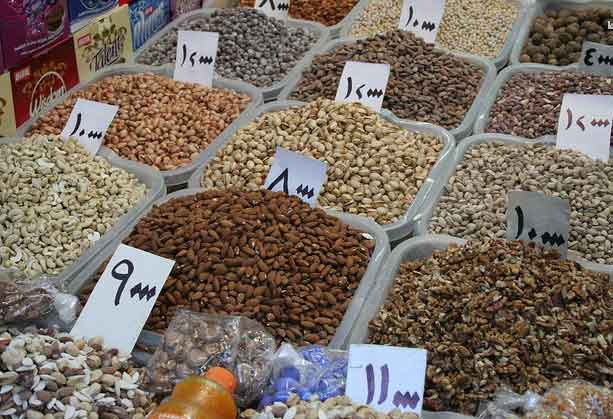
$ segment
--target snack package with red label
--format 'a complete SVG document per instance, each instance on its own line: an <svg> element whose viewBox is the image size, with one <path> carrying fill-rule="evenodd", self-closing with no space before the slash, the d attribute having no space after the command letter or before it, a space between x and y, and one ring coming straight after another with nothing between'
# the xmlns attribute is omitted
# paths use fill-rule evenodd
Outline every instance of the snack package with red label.
<svg viewBox="0 0 613 419"><path fill-rule="evenodd" d="M69 13L66 0L0 0L0 39L4 56L4 64L6 68L11 69L30 60L34 55L41 54L70 37Z"/></svg>
<svg viewBox="0 0 613 419"><path fill-rule="evenodd" d="M73 38L69 39L42 56L37 57L28 63L12 70L11 76L13 96L17 125L19 127L31 118L46 110L51 102L66 94L70 89L79 83L78 71L73 43Z"/></svg>
<svg viewBox="0 0 613 419"><path fill-rule="evenodd" d="M9 71L0 75L0 137L13 137L16 133L16 126L14 108L11 86L11 79Z"/></svg>
<svg viewBox="0 0 613 419"><path fill-rule="evenodd" d="M181 15L200 8L202 7L202 0L170 0L171 8L171 19L173 20Z"/></svg>

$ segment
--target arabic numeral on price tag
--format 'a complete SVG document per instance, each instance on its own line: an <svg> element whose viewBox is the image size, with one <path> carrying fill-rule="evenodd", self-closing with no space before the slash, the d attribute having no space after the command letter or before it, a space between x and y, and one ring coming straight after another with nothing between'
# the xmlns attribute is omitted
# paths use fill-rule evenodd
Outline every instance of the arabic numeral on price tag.
<svg viewBox="0 0 613 419"><path fill-rule="evenodd" d="M445 0L404 0L399 23L398 28L402 30L409 31L422 38L428 43L434 43L443 15L445 7Z"/></svg>
<svg viewBox="0 0 613 419"><path fill-rule="evenodd" d="M575 150L583 153L594 159L608 161L610 153L610 141L613 119L613 96L596 95L564 94L557 127L556 144L558 148Z"/></svg>
<svg viewBox="0 0 613 419"><path fill-rule="evenodd" d="M345 64L338 87L335 100L338 102L359 102L377 112L381 110L389 77L390 67L388 64L382 64L348 61Z"/></svg>
<svg viewBox="0 0 613 419"><path fill-rule="evenodd" d="M560 198L547 196L539 192L511 191L507 198L508 203L507 212L507 239L513 240L532 241L541 246L558 250L563 258L566 259L570 226L570 207L569 202Z"/></svg>
<svg viewBox="0 0 613 419"><path fill-rule="evenodd" d="M115 116L118 110L118 106L82 99L77 99L67 122L60 135L64 138L76 138L79 143L92 155L96 155L102 143L107 130Z"/></svg>
<svg viewBox="0 0 613 419"><path fill-rule="evenodd" d="M71 332L74 337L87 337L102 336L107 344L127 353L131 352L175 262L135 248L121 244L118 248L103 272ZM123 327L116 327L119 323Z"/></svg>
<svg viewBox="0 0 613 419"><path fill-rule="evenodd" d="M211 87L213 79L215 64L219 38L219 34L214 32L185 31L179 30L178 35L175 67L174 72L174 79L178 81L196 83Z"/></svg>
<svg viewBox="0 0 613 419"><path fill-rule="evenodd" d="M274 18L282 20L287 20L288 16L289 6L289 0L256 0L255 9L261 11L268 16Z"/></svg>
<svg viewBox="0 0 613 419"><path fill-rule="evenodd" d="M399 409L406 412L414 412L421 415L427 360L427 351L423 349L407 348L373 345L350 345L349 360L346 387L346 394L355 403L368 405L379 411L386 413L394 409Z"/></svg>
<svg viewBox="0 0 613 419"><path fill-rule="evenodd" d="M606 45L588 41L583 43L579 64L579 68L595 74L606 75L611 75L613 72L613 46Z"/></svg>
<svg viewBox="0 0 613 419"><path fill-rule="evenodd" d="M277 147L271 168L265 181L265 187L269 190L277 192L283 192L289 195L296 196L313 207L315 206L322 187L326 179L327 164L318 160L278 147Z"/></svg>

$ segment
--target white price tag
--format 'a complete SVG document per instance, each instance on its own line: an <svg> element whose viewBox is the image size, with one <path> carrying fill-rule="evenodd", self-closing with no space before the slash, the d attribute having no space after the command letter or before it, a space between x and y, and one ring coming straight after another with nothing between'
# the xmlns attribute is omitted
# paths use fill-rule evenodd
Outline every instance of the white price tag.
<svg viewBox="0 0 613 419"><path fill-rule="evenodd" d="M397 408L404 412L413 412L421 416L427 361L427 351L423 349L397 347L374 345L354 345L350 345L346 389L346 394L354 403L368 405L381 412L386 413Z"/></svg>
<svg viewBox="0 0 613 419"><path fill-rule="evenodd" d="M595 74L610 76L613 72L613 46L606 45L588 41L583 43L579 64L579 68Z"/></svg>
<svg viewBox="0 0 613 419"><path fill-rule="evenodd" d="M594 159L608 161L610 150L610 141L612 125L613 105L613 96L570 94L564 94L558 122L556 141L557 147L561 149L570 149L582 152Z"/></svg>
<svg viewBox="0 0 613 419"><path fill-rule="evenodd" d="M445 7L445 0L404 0L399 23L398 28L402 30L412 32L417 36L422 38L428 43L435 43L436 37L443 15Z"/></svg>
<svg viewBox="0 0 613 419"><path fill-rule="evenodd" d="M115 252L95 287L71 332L72 336L90 338L96 336L102 336L107 346L116 348L125 353L131 352L162 289L164 284L174 265L174 261L125 245L121 244Z"/></svg>
<svg viewBox="0 0 613 419"><path fill-rule="evenodd" d="M76 138L81 145L92 155L96 155L102 143L107 130L115 116L118 110L118 106L82 99L77 99L66 124L60 135L62 138Z"/></svg>
<svg viewBox="0 0 613 419"><path fill-rule="evenodd" d="M338 87L335 100L338 102L359 102L377 112L381 110L391 67L387 64L381 64L349 61L345 64Z"/></svg>
<svg viewBox="0 0 613 419"><path fill-rule="evenodd" d="M261 11L268 16L274 18L282 20L287 20L288 16L289 6L289 0L256 0L255 9Z"/></svg>
<svg viewBox="0 0 613 419"><path fill-rule="evenodd" d="M506 238L512 240L531 241L547 248L551 248L559 251L562 258L566 258L567 254L570 224L570 209L569 202L558 197L547 196L539 192L511 191L507 198L507 231Z"/></svg>
<svg viewBox="0 0 613 419"><path fill-rule="evenodd" d="M212 86L216 56L218 48L219 34L214 32L184 31L179 30L178 35L175 66L174 73L174 80L201 84L210 87Z"/></svg>
<svg viewBox="0 0 613 419"><path fill-rule="evenodd" d="M297 196L312 207L316 206L317 198L326 179L327 164L316 159L305 156L301 154L277 147L273 162L271 168L265 181L265 187L269 190L280 192L284 192L290 195Z"/></svg>

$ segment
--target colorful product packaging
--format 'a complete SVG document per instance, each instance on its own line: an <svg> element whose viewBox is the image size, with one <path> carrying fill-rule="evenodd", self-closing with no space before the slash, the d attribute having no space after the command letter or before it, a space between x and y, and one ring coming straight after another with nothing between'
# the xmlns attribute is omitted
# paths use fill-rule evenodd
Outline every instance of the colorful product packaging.
<svg viewBox="0 0 613 419"><path fill-rule="evenodd" d="M118 6L118 0L68 0L71 28L73 33L79 30L90 22L91 18L104 13Z"/></svg>
<svg viewBox="0 0 613 419"><path fill-rule="evenodd" d="M96 19L91 23L74 34L74 45L80 81L84 83L92 79L97 72L110 65L126 63L130 60L133 54L132 47L132 40L128 6L122 6Z"/></svg>
<svg viewBox="0 0 613 419"><path fill-rule="evenodd" d="M165 26L170 20L170 0L136 0L129 5L131 27L132 31L133 49L135 52L140 47L157 32Z"/></svg>
<svg viewBox="0 0 613 419"><path fill-rule="evenodd" d="M13 99L11 85L11 77L9 72L6 72L0 75L0 137L8 137L15 136L16 132L16 124Z"/></svg>
<svg viewBox="0 0 613 419"><path fill-rule="evenodd" d="M66 40L70 36L69 15L66 0L0 0L0 39L4 56L4 65L9 69L29 61L34 55L41 54Z"/></svg>
<svg viewBox="0 0 613 419"><path fill-rule="evenodd" d="M200 8L202 7L202 0L171 0L171 19L173 20L181 15Z"/></svg>
<svg viewBox="0 0 613 419"><path fill-rule="evenodd" d="M4 61L2 50L2 46L0 41L0 73L1 75L4 71L5 70Z"/></svg>
<svg viewBox="0 0 613 419"><path fill-rule="evenodd" d="M73 87L79 83L78 71L73 43L73 39L69 38L68 40L57 46L47 53L38 57L27 64L17 67L11 71L12 88L16 120L18 128L32 117L36 116L47 109L51 102L63 96Z"/></svg>

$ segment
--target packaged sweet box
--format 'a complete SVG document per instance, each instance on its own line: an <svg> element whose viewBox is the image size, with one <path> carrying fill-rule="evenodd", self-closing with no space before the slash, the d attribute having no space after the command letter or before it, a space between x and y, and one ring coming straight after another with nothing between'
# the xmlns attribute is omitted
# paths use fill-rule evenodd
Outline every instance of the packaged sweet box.
<svg viewBox="0 0 613 419"><path fill-rule="evenodd" d="M74 34L73 37L80 82L84 83L92 79L97 72L111 65L129 62L133 54L132 47L132 40L128 6L123 6L112 10L103 16L94 19L91 23Z"/></svg>
<svg viewBox="0 0 613 419"><path fill-rule="evenodd" d="M131 27L132 31L133 49L135 51L139 48L149 39L170 21L170 0L134 0L129 6Z"/></svg>
<svg viewBox="0 0 613 419"><path fill-rule="evenodd" d="M108 11L118 6L119 0L68 0L71 28L73 33L79 30L90 22L91 19Z"/></svg>
<svg viewBox="0 0 613 419"><path fill-rule="evenodd" d="M202 7L202 0L170 0L171 4L171 19L173 20L181 15L200 8Z"/></svg>
<svg viewBox="0 0 613 419"><path fill-rule="evenodd" d="M0 0L0 41L4 57L4 65L10 69L29 60L35 55L43 53L58 44L66 40L70 35L69 14L66 0Z"/></svg>
<svg viewBox="0 0 613 419"><path fill-rule="evenodd" d="M4 136L6 137L15 136L16 132L16 125L11 86L11 79L9 71L0 75L0 137Z"/></svg>
<svg viewBox="0 0 613 419"><path fill-rule="evenodd" d="M30 118L39 114L48 108L49 104L56 99L63 96L73 87L79 83L78 71L76 62L73 39L69 39L28 63L15 68L11 72L11 81L17 129Z"/></svg>

